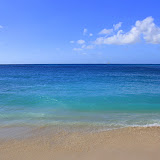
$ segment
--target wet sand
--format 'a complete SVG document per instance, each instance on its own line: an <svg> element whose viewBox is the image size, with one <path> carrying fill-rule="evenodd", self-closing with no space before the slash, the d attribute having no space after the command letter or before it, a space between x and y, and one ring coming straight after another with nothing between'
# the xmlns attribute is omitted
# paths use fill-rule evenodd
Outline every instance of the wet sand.
<svg viewBox="0 0 160 160"><path fill-rule="evenodd" d="M108 131L94 132L72 132L66 131L56 132L52 129L44 127L32 130L31 136L26 136L19 138L8 138L0 137L0 160L73 160L78 160L82 159L87 160L160 160L160 127L132 127Z"/></svg>

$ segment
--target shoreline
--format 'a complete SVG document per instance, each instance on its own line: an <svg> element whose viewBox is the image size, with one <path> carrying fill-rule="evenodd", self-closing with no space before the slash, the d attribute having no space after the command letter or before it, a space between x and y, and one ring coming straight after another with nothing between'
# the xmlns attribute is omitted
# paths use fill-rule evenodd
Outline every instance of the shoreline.
<svg viewBox="0 0 160 160"><path fill-rule="evenodd" d="M46 125L27 125L29 124L21 125L16 125L4 126L0 126L0 140L5 139L5 140L16 139L24 139L29 137L32 138L37 134L42 136L43 135L47 136L51 134L55 134L64 133L81 133L85 134L92 133L96 134L104 132L108 132L111 131L111 132L123 130L128 128L132 129L137 128L160 128L160 125L156 123L152 124L144 125L136 125L116 127L109 128L105 126L101 125L87 124L78 124L80 125L69 123L68 124Z"/></svg>
<svg viewBox="0 0 160 160"><path fill-rule="evenodd" d="M99 159L105 159L109 158L114 159L124 159L128 160L127 156L128 157L132 157L138 159L144 160L157 159L160 155L159 151L160 149L160 127L130 127L106 131L96 132L95 133L91 132L69 132L65 131L61 132L55 132L54 130L45 128L41 127L43 128L36 129L32 131L33 136L26 137L19 139L11 139L5 140L0 137L0 160L32 160L37 159L41 160L44 159L49 160L54 158L58 160L69 159L96 159L96 157Z"/></svg>

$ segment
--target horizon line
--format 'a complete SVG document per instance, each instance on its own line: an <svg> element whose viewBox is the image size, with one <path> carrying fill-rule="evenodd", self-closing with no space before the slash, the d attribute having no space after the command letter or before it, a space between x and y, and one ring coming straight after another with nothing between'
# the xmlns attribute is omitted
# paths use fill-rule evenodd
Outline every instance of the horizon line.
<svg viewBox="0 0 160 160"><path fill-rule="evenodd" d="M0 64L1 65L160 65L160 63L7 63L5 64Z"/></svg>

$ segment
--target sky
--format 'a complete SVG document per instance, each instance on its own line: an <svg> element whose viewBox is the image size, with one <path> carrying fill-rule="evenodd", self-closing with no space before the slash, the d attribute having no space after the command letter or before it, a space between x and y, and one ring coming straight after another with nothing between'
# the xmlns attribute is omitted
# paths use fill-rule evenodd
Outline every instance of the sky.
<svg viewBox="0 0 160 160"><path fill-rule="evenodd" d="M76 63L85 64L131 64L160 64L160 0L13 0L0 0L0 64L78 64Z"/></svg>

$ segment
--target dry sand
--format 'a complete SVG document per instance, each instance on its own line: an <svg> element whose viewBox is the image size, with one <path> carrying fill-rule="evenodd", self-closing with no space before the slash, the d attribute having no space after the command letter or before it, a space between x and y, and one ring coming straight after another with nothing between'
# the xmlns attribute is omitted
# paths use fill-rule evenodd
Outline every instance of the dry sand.
<svg viewBox="0 0 160 160"><path fill-rule="evenodd" d="M50 131L44 132L45 128L38 129L34 132L33 136L25 138L19 139L0 139L0 160L73 160L107 160L160 160L160 127L131 127L127 128L109 131L100 132L96 133L68 132L60 132L58 133Z"/></svg>

